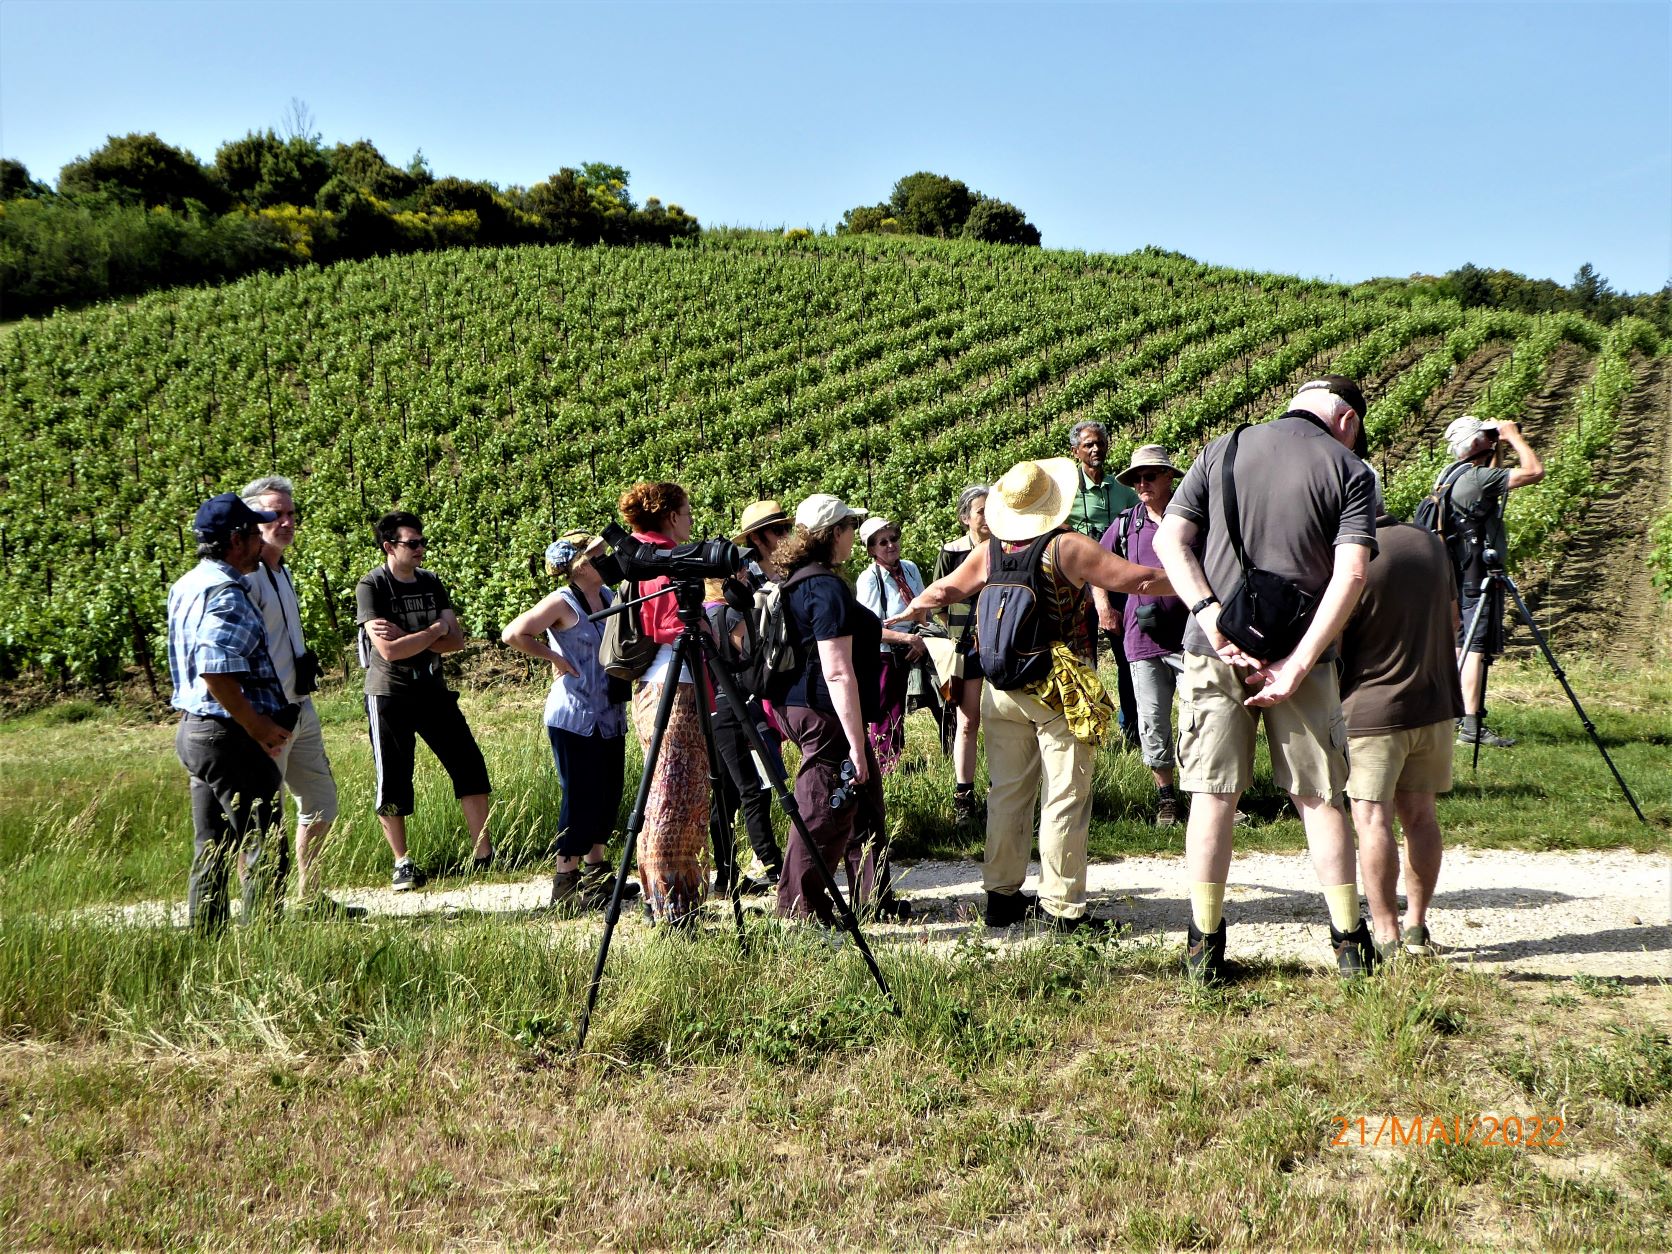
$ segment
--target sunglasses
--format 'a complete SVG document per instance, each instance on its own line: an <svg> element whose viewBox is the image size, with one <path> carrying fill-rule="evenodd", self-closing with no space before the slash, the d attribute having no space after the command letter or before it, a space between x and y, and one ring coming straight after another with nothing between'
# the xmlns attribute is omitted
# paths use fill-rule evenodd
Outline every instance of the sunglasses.
<svg viewBox="0 0 1672 1254"><path fill-rule="evenodd" d="M389 542L397 546L405 547L409 549L422 549L427 548L428 541L423 538L412 540L396 540Z"/></svg>
<svg viewBox="0 0 1672 1254"><path fill-rule="evenodd" d="M1170 477L1171 472L1167 471L1145 471L1137 474L1133 476L1134 481L1140 483L1147 483L1160 480L1165 477Z"/></svg>

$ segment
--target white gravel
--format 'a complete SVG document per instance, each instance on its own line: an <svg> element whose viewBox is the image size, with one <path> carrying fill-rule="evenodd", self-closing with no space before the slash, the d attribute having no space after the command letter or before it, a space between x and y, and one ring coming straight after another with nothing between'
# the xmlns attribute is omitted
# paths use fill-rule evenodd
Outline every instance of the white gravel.
<svg viewBox="0 0 1672 1254"><path fill-rule="evenodd" d="M1593 975L1648 981L1672 979L1672 860L1625 851L1562 853L1448 849L1428 924L1448 961L1514 977ZM1327 967L1327 913L1306 855L1250 853L1235 857L1227 898L1230 956L1290 959ZM1185 871L1178 857L1136 857L1094 864L1088 874L1093 913L1130 923L1136 936L1156 936L1181 945L1187 916ZM916 903L919 915L909 924L868 928L876 942L949 942L977 922L982 901L980 866L970 862L926 862L897 866L898 888ZM550 880L542 878L457 884L446 881L398 895L385 888L339 892L337 898L389 918L464 911L498 914L531 910L546 901ZM154 902L120 908L113 914L134 925L184 924L184 902ZM993 941L1023 941L1023 929L988 934ZM600 919L594 916L564 926L595 929ZM1035 864L1025 889L1038 887Z"/></svg>

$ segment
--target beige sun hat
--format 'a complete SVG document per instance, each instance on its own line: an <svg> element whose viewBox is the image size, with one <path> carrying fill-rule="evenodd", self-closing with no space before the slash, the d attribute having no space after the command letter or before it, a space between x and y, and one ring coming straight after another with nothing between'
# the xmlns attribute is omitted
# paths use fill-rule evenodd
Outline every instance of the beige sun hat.
<svg viewBox="0 0 1672 1254"><path fill-rule="evenodd" d="M1133 452L1129 466L1115 477L1118 482L1130 488L1138 472L1148 469L1166 470L1171 472L1176 476L1182 473L1170 460L1170 452L1165 446L1154 444L1137 447Z"/></svg>
<svg viewBox="0 0 1672 1254"><path fill-rule="evenodd" d="M775 523L788 523L790 519L778 500L768 499L754 502L745 508L735 531L731 537L734 543L742 545L750 532Z"/></svg>
<svg viewBox="0 0 1672 1254"><path fill-rule="evenodd" d="M833 526L849 518L859 520L868 516L869 510L849 506L839 498L831 494L815 493L801 502L794 513L795 523L811 531Z"/></svg>
<svg viewBox="0 0 1672 1254"><path fill-rule="evenodd" d="M861 524L859 531L859 539L862 546L869 548L872 539L880 532L886 529L893 528L894 524L887 518L874 515Z"/></svg>
<svg viewBox="0 0 1672 1254"><path fill-rule="evenodd" d="M1079 466L1072 458L1058 457L1016 463L994 484L987 498L986 521L991 534L1003 541L1017 542L1043 535L1061 525L1069 515L1078 481Z"/></svg>

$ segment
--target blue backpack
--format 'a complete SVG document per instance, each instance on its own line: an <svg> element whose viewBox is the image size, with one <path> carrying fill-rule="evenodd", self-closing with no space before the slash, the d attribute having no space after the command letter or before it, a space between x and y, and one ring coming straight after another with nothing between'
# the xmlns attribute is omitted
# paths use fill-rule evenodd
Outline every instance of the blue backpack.
<svg viewBox="0 0 1672 1254"><path fill-rule="evenodd" d="M1037 538L1027 548L1007 553L996 538L990 541L987 582L977 597L973 621L981 670L987 681L1000 690L1014 690L1040 681L1050 673L1051 647L1058 637L1044 609L1045 596L1043 558L1046 547L1061 533L1060 529Z"/></svg>

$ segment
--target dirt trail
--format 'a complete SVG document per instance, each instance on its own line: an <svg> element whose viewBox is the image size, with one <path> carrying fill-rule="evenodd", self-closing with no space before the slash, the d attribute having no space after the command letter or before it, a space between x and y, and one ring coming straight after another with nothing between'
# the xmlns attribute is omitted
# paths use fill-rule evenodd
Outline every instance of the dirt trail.
<svg viewBox="0 0 1672 1254"><path fill-rule="evenodd" d="M1603 489L1561 545L1553 562L1522 585L1533 615L1556 649L1589 652L1620 661L1639 660L1652 654L1662 607L1645 562L1645 528L1666 506L1672 474L1672 360L1665 355L1633 362L1634 388L1622 403L1617 439L1592 468Z"/></svg>
<svg viewBox="0 0 1672 1254"><path fill-rule="evenodd" d="M1448 849L1428 923L1448 962L1521 978L1616 977L1639 983L1672 978L1672 865L1666 857L1622 851L1562 853ZM1232 957L1288 960L1327 967L1327 913L1306 853L1236 855L1226 903ZM1175 857L1134 857L1093 864L1087 873L1092 912L1130 924L1132 937L1181 946L1188 913L1183 859ZM896 867L899 889L913 901L917 914L909 924L866 927L875 944L948 946L979 924L983 896L980 865L973 862L924 862ZM477 912L506 915L534 910L549 897L549 879L429 888L398 895L384 888L339 893L339 898L385 918ZM114 916L134 925L184 924L184 904L156 902L122 908ZM991 944L1034 943L1038 929L986 930ZM597 915L554 925L596 938L602 923ZM645 926L635 909L623 914L622 940L644 935ZM1024 890L1037 891L1038 865L1033 864ZM771 908L769 898L750 898L752 909ZM717 914L710 926L728 926Z"/></svg>
<svg viewBox="0 0 1672 1254"><path fill-rule="evenodd" d="M1510 340L1492 340L1456 366L1451 376L1432 391L1425 401L1419 418L1407 424L1382 460L1383 468L1397 467L1413 455L1428 451L1440 443L1446 424L1467 411L1507 360L1512 346Z"/></svg>

